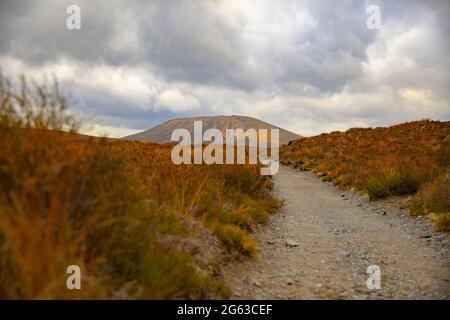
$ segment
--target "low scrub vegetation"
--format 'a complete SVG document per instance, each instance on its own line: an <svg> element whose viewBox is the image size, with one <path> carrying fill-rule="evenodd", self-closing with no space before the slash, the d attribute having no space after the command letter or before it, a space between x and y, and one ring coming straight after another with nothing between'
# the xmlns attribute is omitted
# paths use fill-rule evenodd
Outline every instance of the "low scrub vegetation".
<svg viewBox="0 0 450 320"><path fill-rule="evenodd" d="M414 195L410 212L415 215L434 214L438 230L449 230L450 194L449 172L450 162L450 122L423 120L393 126L385 128L354 128L344 132L334 132L313 137L299 139L282 148L281 153L282 163L290 165L301 170L312 170L324 180L329 181L344 188L352 188L367 193L371 199L383 198L395 195Z"/></svg>
<svg viewBox="0 0 450 320"><path fill-rule="evenodd" d="M438 230L443 231L450 231L450 169L448 168L440 173L436 178L422 186L417 194L413 199L411 209L411 213L414 215L425 215L429 214L434 221Z"/></svg>
<svg viewBox="0 0 450 320"><path fill-rule="evenodd" d="M260 175L258 165L173 165L170 159L171 146L82 136L75 133L79 123L67 112L66 101L61 95L56 85L29 87L24 79L16 90L2 76L0 85L0 298L15 299L30 299L111 298L124 299L227 298L230 292L220 279L218 258L224 250L235 256L251 256L257 254L257 247L249 232L255 224L263 223L271 213L276 211L280 203L267 193L268 178ZM68 290L66 286L66 268L70 265L80 265L82 272L82 290Z"/></svg>

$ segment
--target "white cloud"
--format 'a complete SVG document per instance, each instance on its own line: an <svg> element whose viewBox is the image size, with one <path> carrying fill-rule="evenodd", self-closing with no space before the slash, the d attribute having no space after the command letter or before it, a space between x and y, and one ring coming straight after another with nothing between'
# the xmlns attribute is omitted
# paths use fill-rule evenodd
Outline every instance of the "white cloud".
<svg viewBox="0 0 450 320"><path fill-rule="evenodd" d="M131 135L139 132L140 130L110 126L95 124L84 124L80 129L80 133L82 134L101 137L117 138L121 138L125 136Z"/></svg>
<svg viewBox="0 0 450 320"><path fill-rule="evenodd" d="M105 91L114 96L119 96L128 99L131 103L135 103L139 105L143 108L148 108L150 99L154 93L154 89L149 85L155 81L152 75L143 69L137 68L112 66L103 64L92 65L69 59L63 59L43 65L34 66L19 59L7 56L0 56L0 64L5 73L11 75L26 75L29 79L40 80L44 76L51 77L55 76L60 81L70 82L72 87L79 88L88 88Z"/></svg>
<svg viewBox="0 0 450 320"><path fill-rule="evenodd" d="M154 110L158 111L161 110L167 110L175 113L189 111L199 109L201 105L198 99L185 93L181 92L177 89L167 89L162 92L156 96L156 99L154 105Z"/></svg>

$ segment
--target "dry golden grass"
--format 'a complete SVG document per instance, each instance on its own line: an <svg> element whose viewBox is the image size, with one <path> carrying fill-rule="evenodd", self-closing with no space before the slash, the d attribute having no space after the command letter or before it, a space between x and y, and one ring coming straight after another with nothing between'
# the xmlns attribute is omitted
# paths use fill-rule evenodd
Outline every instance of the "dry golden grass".
<svg viewBox="0 0 450 320"><path fill-rule="evenodd" d="M450 231L450 168L447 168L440 173L436 178L422 186L417 194L413 199L411 207L411 214L416 215L430 215L435 223L437 230L442 231Z"/></svg>
<svg viewBox="0 0 450 320"><path fill-rule="evenodd" d="M324 179L345 188L353 188L368 193L371 199L388 197L394 195L416 194L411 212L415 214L425 214L433 212L440 215L438 229L443 230L448 229L448 218L450 193L448 179L448 173L450 162L450 122L443 122L425 120L401 124L385 128L354 128L344 132L334 132L313 137L299 139L282 148L281 153L282 163L291 165L302 170L312 170Z"/></svg>
<svg viewBox="0 0 450 320"><path fill-rule="evenodd" d="M229 291L217 276L218 268L217 259L221 248L237 256L256 254L257 248L249 233L253 225L264 222L268 215L276 211L280 204L266 192L267 178L260 175L258 165L173 165L170 158L171 145L163 145L95 138L50 129L76 130L76 122L66 114L65 101L56 90L39 87L28 89L28 93L42 98L27 100L30 95L16 91L1 77L0 89L0 298L13 299L60 299L109 298L140 299L213 298L228 297ZM66 267L74 263L82 268L82 290L67 290L66 285Z"/></svg>

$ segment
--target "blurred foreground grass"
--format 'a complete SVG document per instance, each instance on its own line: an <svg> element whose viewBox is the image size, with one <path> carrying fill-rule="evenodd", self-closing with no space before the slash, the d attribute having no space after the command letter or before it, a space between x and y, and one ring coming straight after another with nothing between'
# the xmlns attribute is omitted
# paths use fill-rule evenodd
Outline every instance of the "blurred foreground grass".
<svg viewBox="0 0 450 320"><path fill-rule="evenodd" d="M271 182L260 174L258 165L173 165L170 158L171 146L88 137L76 134L80 122L68 111L66 98L59 92L57 82L30 86L24 78L18 86L11 86L5 77L0 78L0 299L69 299L100 298L135 299L191 299L224 298L229 297L229 290L219 277L219 258L223 250L234 256L253 256L259 251L249 232L255 224L263 223L281 204L266 191ZM66 285L66 267L74 263L82 268L82 290L67 290Z"/></svg>

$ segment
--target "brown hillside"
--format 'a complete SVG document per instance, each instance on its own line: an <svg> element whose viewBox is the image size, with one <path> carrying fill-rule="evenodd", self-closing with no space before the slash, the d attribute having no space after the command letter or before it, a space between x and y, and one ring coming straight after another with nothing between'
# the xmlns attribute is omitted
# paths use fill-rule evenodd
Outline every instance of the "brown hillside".
<svg viewBox="0 0 450 320"><path fill-rule="evenodd" d="M184 128L189 130L193 135L193 127L194 121L199 121L200 119L203 123L203 130L214 128L219 129L225 136L225 130L241 128L245 130L250 128L259 129L280 129L280 144L286 144L290 141L296 139L301 138L301 136L268 123L251 117L233 115L231 116L222 116L200 117L174 119L163 123L145 131L125 137L124 139L129 140L149 141L159 143L163 143L170 142L170 138L173 131L178 128Z"/></svg>
<svg viewBox="0 0 450 320"><path fill-rule="evenodd" d="M450 229L448 214L450 210L450 121L444 122L424 120L401 124L385 128L354 128L344 132L334 132L313 137L299 139L282 148L281 153L282 163L291 165L302 170L312 170L325 180L344 187L352 187L368 193L371 198L382 198L393 195L416 194L412 203L412 213L417 214L440 213L440 229Z"/></svg>

